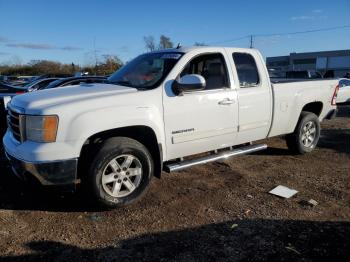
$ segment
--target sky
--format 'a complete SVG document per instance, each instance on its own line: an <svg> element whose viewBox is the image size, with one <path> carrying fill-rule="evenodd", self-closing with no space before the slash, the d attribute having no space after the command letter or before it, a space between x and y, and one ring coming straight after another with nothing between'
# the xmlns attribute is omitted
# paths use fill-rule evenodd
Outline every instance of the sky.
<svg viewBox="0 0 350 262"><path fill-rule="evenodd" d="M0 0L0 64L17 63L27 63L32 60L51 60L82 65L95 64L95 55L99 61L105 55L116 55L125 62L146 51L143 37L153 35L157 40L161 34L168 36L175 44L179 43L184 46L189 46L197 42L213 45L243 47L249 47L249 38L237 39L249 35L274 34L271 36L253 36L253 45L262 52L265 57L270 56L287 55L291 52L301 52L350 49L350 27L335 30L303 34L287 34L294 32L344 26L350 26L350 0L292 0L249 0L215 0L185 0L168 1L164 0L145 1L139 0L116 1L108 0L45 0Z"/></svg>

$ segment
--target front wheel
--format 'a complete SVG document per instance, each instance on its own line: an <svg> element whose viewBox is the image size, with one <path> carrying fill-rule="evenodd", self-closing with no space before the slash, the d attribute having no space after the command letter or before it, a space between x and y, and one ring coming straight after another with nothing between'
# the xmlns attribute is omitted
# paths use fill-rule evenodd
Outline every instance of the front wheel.
<svg viewBox="0 0 350 262"><path fill-rule="evenodd" d="M88 183L89 188L92 189L94 199L100 204L109 207L118 207L127 205L133 203L142 197L146 192L149 186L150 181L153 175L153 162L150 154L146 147L137 141L126 137L117 137L106 140L94 159L90 169Z"/></svg>
<svg viewBox="0 0 350 262"><path fill-rule="evenodd" d="M299 121L295 130L292 134L288 134L286 137L287 147L293 152L299 154L304 154L313 151L317 144L319 140L320 134L320 125L318 117L314 113L308 112L302 112Z"/></svg>

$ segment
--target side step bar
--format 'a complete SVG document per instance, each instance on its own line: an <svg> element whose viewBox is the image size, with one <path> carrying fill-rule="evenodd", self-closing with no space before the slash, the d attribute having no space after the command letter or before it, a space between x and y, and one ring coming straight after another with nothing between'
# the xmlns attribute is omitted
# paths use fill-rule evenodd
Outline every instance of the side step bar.
<svg viewBox="0 0 350 262"><path fill-rule="evenodd" d="M256 145L251 145L231 150L223 151L216 154L206 156L195 159L187 160L179 162L167 164L164 165L164 171L169 173L177 171L197 165L204 164L211 162L217 161L222 159L226 159L232 157L251 153L259 151L264 150L267 148L267 144L260 144Z"/></svg>

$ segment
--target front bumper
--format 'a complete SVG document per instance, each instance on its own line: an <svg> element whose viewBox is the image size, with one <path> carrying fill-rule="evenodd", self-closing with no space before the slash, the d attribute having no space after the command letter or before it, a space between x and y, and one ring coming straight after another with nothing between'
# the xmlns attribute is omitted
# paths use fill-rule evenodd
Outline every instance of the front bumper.
<svg viewBox="0 0 350 262"><path fill-rule="evenodd" d="M10 155L7 151L5 153L11 164L13 172L19 177L22 178L26 177L29 174L35 177L42 185L49 186L74 186L77 181L77 169L78 159L71 159L58 161L40 162L27 162Z"/></svg>

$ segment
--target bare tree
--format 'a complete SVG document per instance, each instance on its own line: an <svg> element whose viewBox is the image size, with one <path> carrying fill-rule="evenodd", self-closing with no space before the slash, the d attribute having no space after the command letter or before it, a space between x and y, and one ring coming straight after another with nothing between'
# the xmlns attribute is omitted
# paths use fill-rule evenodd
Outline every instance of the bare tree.
<svg viewBox="0 0 350 262"><path fill-rule="evenodd" d="M156 49L156 45L154 37L150 35L151 36L145 36L144 38L145 46L148 51L154 51Z"/></svg>
<svg viewBox="0 0 350 262"><path fill-rule="evenodd" d="M173 43L170 38L165 36L166 35L161 35L160 38L159 44L159 48L160 50L163 49L173 48Z"/></svg>

